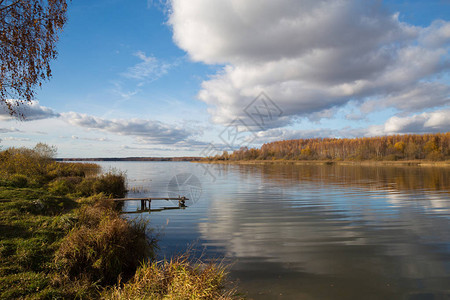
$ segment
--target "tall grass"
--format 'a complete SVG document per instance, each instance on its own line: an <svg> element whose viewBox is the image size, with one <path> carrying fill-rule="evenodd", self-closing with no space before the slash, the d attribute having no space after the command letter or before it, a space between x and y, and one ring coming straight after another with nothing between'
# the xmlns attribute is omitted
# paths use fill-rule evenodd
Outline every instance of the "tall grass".
<svg viewBox="0 0 450 300"><path fill-rule="evenodd" d="M227 274L226 267L221 264L204 264L200 262L191 262L188 255L183 255L168 261L145 263L137 270L135 276L127 283L116 287L103 293L102 299L201 299L205 300L210 299L237 299L234 295L234 291L227 288L227 282L226 278Z"/></svg>
<svg viewBox="0 0 450 300"><path fill-rule="evenodd" d="M146 236L146 227L144 223L131 223L124 220L114 208L113 200L102 199L92 206L85 206L80 210L78 224L64 239L55 256L56 265L64 278L72 281L77 280L87 279L91 282L96 282L103 286L115 284L119 278L126 280L132 277L138 266L144 261L153 257L154 240L148 240Z"/></svg>
<svg viewBox="0 0 450 300"><path fill-rule="evenodd" d="M116 172L111 171L96 177L89 177L85 178L78 184L74 188L78 195L83 196L88 196L96 194L102 193L108 196L121 198L125 196L127 192L124 173Z"/></svg>

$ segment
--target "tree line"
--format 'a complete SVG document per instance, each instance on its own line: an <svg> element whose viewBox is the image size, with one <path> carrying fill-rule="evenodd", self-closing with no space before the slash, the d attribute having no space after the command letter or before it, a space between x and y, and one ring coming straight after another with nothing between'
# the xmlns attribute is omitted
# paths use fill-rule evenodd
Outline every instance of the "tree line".
<svg viewBox="0 0 450 300"><path fill-rule="evenodd" d="M206 158L209 160L228 160L232 161L247 160L334 160L415 160L419 159L434 160L445 160L450 159L450 132L445 133L395 135L375 137L349 138L316 138L287 140L279 141L263 144L261 148L252 148L242 147L230 154L225 150L222 155Z"/></svg>

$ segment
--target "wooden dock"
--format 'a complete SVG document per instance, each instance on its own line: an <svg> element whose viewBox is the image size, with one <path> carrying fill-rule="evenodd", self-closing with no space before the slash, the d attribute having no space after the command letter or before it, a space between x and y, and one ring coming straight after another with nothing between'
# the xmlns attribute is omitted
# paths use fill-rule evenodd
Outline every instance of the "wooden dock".
<svg viewBox="0 0 450 300"><path fill-rule="evenodd" d="M190 199L184 197L170 198L153 198L149 197L145 198L119 198L111 199L116 202L135 201L141 201L141 210L137 212L152 211L159 211L164 209L151 210L151 202L154 201L168 201L173 200L178 201L178 207L173 207L163 208L166 209L175 209L184 208L186 207L185 202Z"/></svg>

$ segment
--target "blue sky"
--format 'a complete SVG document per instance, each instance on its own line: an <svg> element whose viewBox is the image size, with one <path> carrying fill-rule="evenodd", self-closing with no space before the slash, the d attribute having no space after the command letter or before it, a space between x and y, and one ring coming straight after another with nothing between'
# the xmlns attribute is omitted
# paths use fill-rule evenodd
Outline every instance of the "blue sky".
<svg viewBox="0 0 450 300"><path fill-rule="evenodd" d="M36 101L24 109L27 121L12 120L6 112L0 113L0 138L2 147L27 146L42 142L57 146L59 157L175 156L211 154L244 146L257 146L273 140L309 137L348 137L449 131L450 2L445 0L427 1L323 1L299 0L261 1L216 0L130 1L119 0L97 1L80 0L69 3L68 21L58 43L59 56L52 64L53 77L37 92ZM261 123L255 124L254 111L260 112Z"/></svg>

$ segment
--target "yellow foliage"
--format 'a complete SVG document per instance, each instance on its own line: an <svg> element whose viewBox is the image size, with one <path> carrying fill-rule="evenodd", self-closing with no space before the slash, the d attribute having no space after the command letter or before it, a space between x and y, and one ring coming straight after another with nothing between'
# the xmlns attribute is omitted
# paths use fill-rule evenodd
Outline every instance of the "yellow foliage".
<svg viewBox="0 0 450 300"><path fill-rule="evenodd" d="M400 152L403 153L405 149L406 145L404 142L397 142L396 144L395 142L394 149L395 149Z"/></svg>

